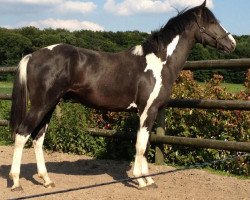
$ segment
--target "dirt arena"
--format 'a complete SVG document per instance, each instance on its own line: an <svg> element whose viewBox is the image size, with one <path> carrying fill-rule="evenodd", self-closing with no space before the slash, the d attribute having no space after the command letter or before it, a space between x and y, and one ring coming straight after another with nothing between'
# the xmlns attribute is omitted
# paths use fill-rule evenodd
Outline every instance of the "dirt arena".
<svg viewBox="0 0 250 200"><path fill-rule="evenodd" d="M36 173L36 168L35 157L33 149L24 149L23 164L21 168L21 184L24 190L20 192L11 192L10 188L12 183L8 177L12 159L13 147L7 146L0 146L0 199L68 199L95 199L134 200L180 200L184 199L191 200L224 200L250 200L250 179L244 180L238 179L234 177L228 177L211 174L206 171L194 169L184 169L180 170L167 166L162 166L150 165L150 172L154 175L154 179L158 186L156 189L138 190L136 182L128 179L132 177L132 164L125 161L96 160L86 156L72 155L61 153L46 153L45 158L47 162L47 168L51 178L56 184L56 188L44 188L41 181Z"/></svg>

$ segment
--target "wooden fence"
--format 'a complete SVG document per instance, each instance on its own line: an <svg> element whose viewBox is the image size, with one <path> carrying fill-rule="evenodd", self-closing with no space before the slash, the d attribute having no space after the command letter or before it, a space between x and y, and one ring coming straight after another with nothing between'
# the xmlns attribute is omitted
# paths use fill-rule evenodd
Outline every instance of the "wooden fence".
<svg viewBox="0 0 250 200"><path fill-rule="evenodd" d="M207 148L217 149L238 151L245 152L250 152L250 143L248 142L223 141L208 139L187 138L183 137L167 136L165 134L165 119L164 110L161 110L158 115L157 120L157 127L155 133L151 133L150 141L157 144L156 149L155 163L159 164L163 163L164 156L162 150L164 144L173 144L189 146ZM250 111L250 101L234 100L215 100L193 99L188 100L186 99L173 99L168 103L168 107L188 108L211 109L238 110L243 110ZM198 61L190 61L186 62L184 69L192 70L203 69L216 69L220 68L229 69L250 69L250 57L245 59L218 60ZM88 129L89 133L96 136L111 137L117 137L131 139L136 137L136 135L127 135L123 133L120 133L114 130ZM5 67L0 69L0 73L15 73L17 67ZM0 94L0 100L11 100L11 94ZM0 126L8 126L8 120L0 120Z"/></svg>

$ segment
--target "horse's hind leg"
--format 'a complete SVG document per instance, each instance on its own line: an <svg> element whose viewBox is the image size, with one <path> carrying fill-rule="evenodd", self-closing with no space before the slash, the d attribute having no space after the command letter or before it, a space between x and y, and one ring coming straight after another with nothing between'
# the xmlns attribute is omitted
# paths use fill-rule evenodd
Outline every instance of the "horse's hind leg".
<svg viewBox="0 0 250 200"><path fill-rule="evenodd" d="M22 154L24 146L30 136L31 135L24 135L16 134L15 140L15 144L13 158L10 174L9 175L12 180L13 178L13 185L11 189L13 191L18 191L22 190L22 187L20 185L19 181L20 169Z"/></svg>
<svg viewBox="0 0 250 200"><path fill-rule="evenodd" d="M10 178L14 180L13 181L12 191L21 190L22 190L22 188L19 181L20 169L21 162L23 149L25 144L32 133L39 125L42 121L44 117L48 112L49 111L42 107L37 108L31 107L30 111L27 114L25 118L18 128L16 132L14 150L13 159L10 174Z"/></svg>
<svg viewBox="0 0 250 200"><path fill-rule="evenodd" d="M47 188L51 187L55 187L55 186L54 182L52 182L48 175L45 163L43 151L43 145L45 134L48 126L48 122L46 125L41 128L36 137L33 141L33 142L35 153L37 164L38 176L44 180L44 186Z"/></svg>

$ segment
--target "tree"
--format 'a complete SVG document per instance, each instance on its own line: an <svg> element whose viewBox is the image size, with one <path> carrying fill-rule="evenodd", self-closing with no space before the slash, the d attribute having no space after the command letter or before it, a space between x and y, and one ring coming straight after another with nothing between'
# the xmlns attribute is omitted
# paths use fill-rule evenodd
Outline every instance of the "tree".
<svg viewBox="0 0 250 200"><path fill-rule="evenodd" d="M0 32L0 65L2 66L15 65L19 62L22 57L23 56L31 52L32 52L32 42L27 38L17 33L13 33L13 31L10 31L6 29L1 29Z"/></svg>

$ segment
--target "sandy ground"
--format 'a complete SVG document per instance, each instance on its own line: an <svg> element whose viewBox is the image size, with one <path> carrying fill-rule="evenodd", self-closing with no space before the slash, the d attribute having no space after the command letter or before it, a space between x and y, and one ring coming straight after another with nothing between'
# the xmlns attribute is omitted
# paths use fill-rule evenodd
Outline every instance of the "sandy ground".
<svg viewBox="0 0 250 200"><path fill-rule="evenodd" d="M21 169L21 184L24 190L20 192L11 192L10 189L12 183L8 178L12 157L13 147L5 146L0 146L0 199L14 199L18 198L23 199L93 199L138 200L146 199L155 200L180 200L185 199L196 200L200 200L204 199L209 200L250 200L250 179L246 180L242 180L232 177L227 177L211 174L203 170L191 169L180 170L167 166L162 166L150 165L150 172L154 174L154 179L158 186L156 189L138 190L135 180L123 181L132 176L132 164L128 162L124 161L96 160L86 156L72 155L61 153L46 153L45 158L47 162L47 168L51 178L56 184L56 188L44 188L41 181L36 173L36 168L35 157L33 149L24 149L23 162Z"/></svg>

